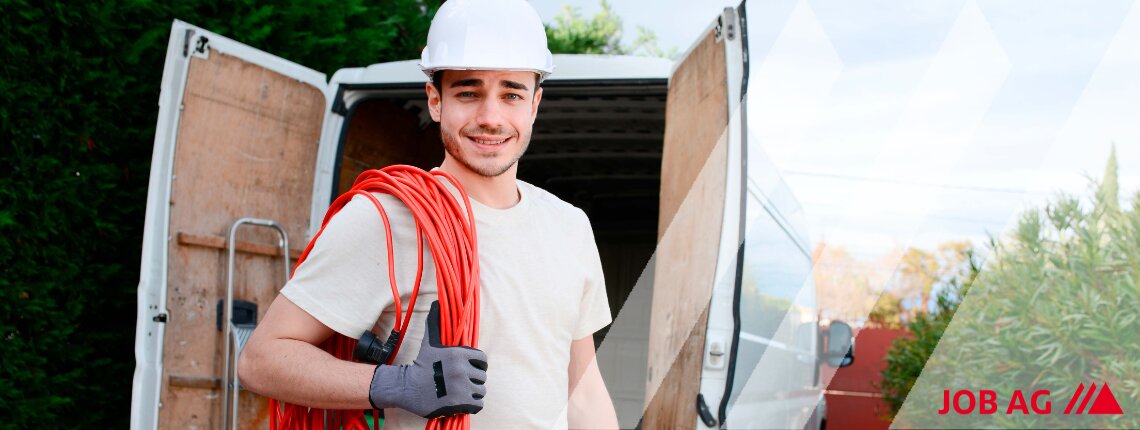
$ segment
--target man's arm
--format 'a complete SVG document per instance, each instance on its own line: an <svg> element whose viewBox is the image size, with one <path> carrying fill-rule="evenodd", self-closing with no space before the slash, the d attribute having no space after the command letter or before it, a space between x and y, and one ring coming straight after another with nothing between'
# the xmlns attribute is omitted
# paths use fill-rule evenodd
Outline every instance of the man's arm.
<svg viewBox="0 0 1140 430"><path fill-rule="evenodd" d="M254 331L242 353L238 365L239 378L245 388L256 393L291 403L326 409L371 409L369 389L376 366L340 360L316 346L328 339L335 332L282 295L278 295L267 311L263 320Z"/></svg>
<svg viewBox="0 0 1140 430"><path fill-rule="evenodd" d="M594 429L616 429L619 425L614 407L610 396L602 378L596 361L595 348L592 335L572 342L570 354L568 422L569 428Z"/></svg>

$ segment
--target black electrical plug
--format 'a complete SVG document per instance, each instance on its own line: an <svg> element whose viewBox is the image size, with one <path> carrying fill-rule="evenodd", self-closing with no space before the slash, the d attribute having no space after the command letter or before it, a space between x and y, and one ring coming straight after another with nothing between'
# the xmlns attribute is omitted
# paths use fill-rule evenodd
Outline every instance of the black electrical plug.
<svg viewBox="0 0 1140 430"><path fill-rule="evenodd" d="M366 330L360 338L354 350L353 356L359 361L376 364L386 364L394 351L399 341L400 335L398 331L393 330L385 343L381 344L378 338L370 331Z"/></svg>

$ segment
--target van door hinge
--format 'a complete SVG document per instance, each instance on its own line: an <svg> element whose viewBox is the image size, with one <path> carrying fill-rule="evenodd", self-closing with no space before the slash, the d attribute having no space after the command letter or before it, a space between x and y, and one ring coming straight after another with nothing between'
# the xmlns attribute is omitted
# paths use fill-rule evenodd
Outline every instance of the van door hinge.
<svg viewBox="0 0 1140 430"><path fill-rule="evenodd" d="M151 319L155 322L162 323L166 323L167 321L167 314L165 313L161 313L156 315Z"/></svg>
<svg viewBox="0 0 1140 430"><path fill-rule="evenodd" d="M704 399L703 394L698 394L696 401L696 404L699 417L706 426L712 428L716 428L717 423Z"/></svg>
<svg viewBox="0 0 1140 430"><path fill-rule="evenodd" d="M196 40L195 46L193 50L192 55L196 56L203 59L209 59L209 39L205 36L199 36Z"/></svg>

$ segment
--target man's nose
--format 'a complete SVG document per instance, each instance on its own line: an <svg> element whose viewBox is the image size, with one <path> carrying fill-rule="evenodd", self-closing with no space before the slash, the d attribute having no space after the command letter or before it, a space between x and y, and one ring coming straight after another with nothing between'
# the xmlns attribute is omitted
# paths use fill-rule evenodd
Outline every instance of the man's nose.
<svg viewBox="0 0 1140 430"><path fill-rule="evenodd" d="M497 128L503 124L503 112L500 99L493 97L486 97L480 104L476 113L476 121L481 126Z"/></svg>

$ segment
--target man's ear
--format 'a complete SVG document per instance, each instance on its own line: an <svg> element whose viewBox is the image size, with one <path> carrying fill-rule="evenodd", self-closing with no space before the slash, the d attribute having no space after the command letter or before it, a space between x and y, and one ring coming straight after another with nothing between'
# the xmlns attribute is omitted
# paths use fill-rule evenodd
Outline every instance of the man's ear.
<svg viewBox="0 0 1140 430"><path fill-rule="evenodd" d="M538 108L541 101L542 96L543 92L543 87L538 87L535 91L532 101L532 124L536 117Z"/></svg>
<svg viewBox="0 0 1140 430"><path fill-rule="evenodd" d="M434 122L441 122L441 95L435 86L431 82L425 83L425 90L427 94L429 112Z"/></svg>

